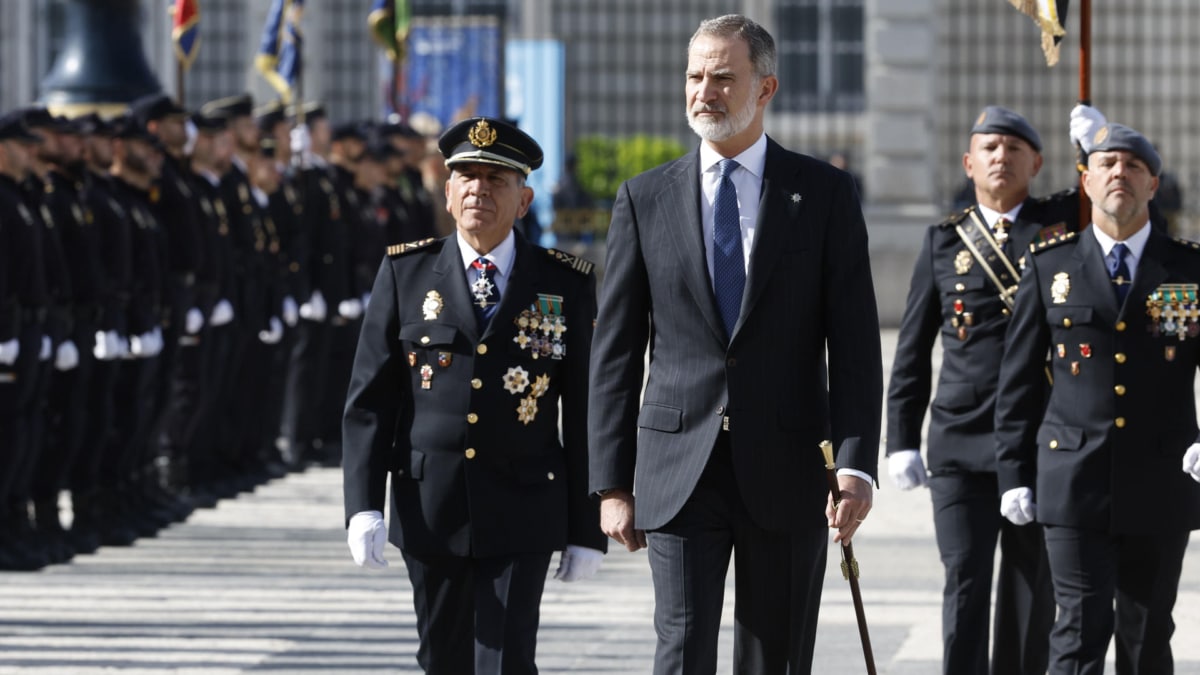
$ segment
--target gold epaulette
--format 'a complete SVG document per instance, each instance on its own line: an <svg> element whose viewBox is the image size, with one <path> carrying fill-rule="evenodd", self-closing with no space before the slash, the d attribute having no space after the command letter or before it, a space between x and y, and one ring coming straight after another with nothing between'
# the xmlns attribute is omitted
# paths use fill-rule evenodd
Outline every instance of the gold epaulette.
<svg viewBox="0 0 1200 675"><path fill-rule="evenodd" d="M427 238L419 241L389 245L386 250L386 254L390 257L394 257L417 250L425 248L438 240L435 238Z"/></svg>
<svg viewBox="0 0 1200 675"><path fill-rule="evenodd" d="M1064 243L1074 240L1079 233L1075 231L1069 231L1039 242L1030 242L1030 252L1038 253Z"/></svg>
<svg viewBox="0 0 1200 675"><path fill-rule="evenodd" d="M593 263L581 257L572 255L555 249L547 249L547 253L556 260L576 271L586 275L591 273L594 267Z"/></svg>
<svg viewBox="0 0 1200 675"><path fill-rule="evenodd" d="M1198 242L1181 237L1173 237L1171 241L1182 247L1192 250L1200 250L1200 242Z"/></svg>
<svg viewBox="0 0 1200 675"><path fill-rule="evenodd" d="M964 221L975 207L971 206L950 215L940 223L938 223L938 227L949 227L958 225Z"/></svg>

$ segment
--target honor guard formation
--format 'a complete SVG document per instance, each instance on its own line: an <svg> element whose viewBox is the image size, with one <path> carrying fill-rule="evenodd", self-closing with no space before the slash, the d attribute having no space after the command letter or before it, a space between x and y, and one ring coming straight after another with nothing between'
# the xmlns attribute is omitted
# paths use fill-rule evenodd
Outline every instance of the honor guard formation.
<svg viewBox="0 0 1200 675"><path fill-rule="evenodd" d="M35 570L105 546L124 546L254 486L315 463L336 466L340 461L341 415L359 328L376 271L388 246L446 234L434 215L435 197L423 184L429 138L405 124L385 122L333 124L320 104L285 107L276 102L255 108L248 94L217 100L188 112L164 94L138 98L117 118L90 114L61 118L38 106L0 114L0 570ZM73 516L66 528L59 507L61 493L68 492Z"/></svg>

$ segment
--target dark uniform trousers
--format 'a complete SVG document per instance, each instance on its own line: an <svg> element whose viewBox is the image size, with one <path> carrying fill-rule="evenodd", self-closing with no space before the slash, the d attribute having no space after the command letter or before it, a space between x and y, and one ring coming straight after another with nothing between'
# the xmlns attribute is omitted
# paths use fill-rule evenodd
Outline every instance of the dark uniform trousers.
<svg viewBox="0 0 1200 675"><path fill-rule="evenodd" d="M1169 316L1180 309L1171 298L1193 297L1200 282L1200 244L1173 240L1151 231L1123 305L1118 305L1100 245L1090 228L1052 240L1036 254L1022 279L1000 375L996 417L999 488L1034 487L1038 521L1043 524L1058 613L1051 637L1049 671L1054 675L1098 675L1103 672L1107 648L1116 632L1117 675L1162 675L1174 673L1170 644L1174 626L1171 618L1190 529L1200 529L1200 486L1181 470L1181 457L1198 436L1194 384L1200 357L1200 325L1195 316L1177 321ZM1048 351L1054 382L1046 407L1030 407L1030 392L1041 388Z"/></svg>
<svg viewBox="0 0 1200 675"><path fill-rule="evenodd" d="M573 270L566 256L532 246L518 235L512 272L490 325L478 328L458 243L454 237L391 250L379 271L361 333L345 410L343 465L346 519L363 511L385 509L387 482L391 482L390 542L402 550L412 584L420 644L417 659L426 672L447 675L536 674L534 660L540 601L552 552L572 544L604 551L607 541L599 527L598 503L587 494L586 404L588 356L594 307L594 276Z"/></svg>
<svg viewBox="0 0 1200 675"><path fill-rule="evenodd" d="M1039 527L1013 525L999 514L1000 493L995 472L994 417L995 389L1010 311L1001 300L994 282L963 242L956 228L972 232L979 222L987 226L976 205L929 228L914 268L888 393L887 452L920 448L926 405L929 419L927 462L937 544L946 575L943 590L943 672L947 675L1044 674L1048 657L1048 635L1054 616L1051 581ZM1000 246L1018 273L1029 263L1029 244L1075 228L1077 205L1074 190L1039 199L1027 198ZM931 349L940 336L944 355L935 397L931 403ZM993 267L1005 287L1015 286L1018 280L999 263ZM1000 565L994 564L997 540L1000 548ZM996 584L994 611L991 603L993 580ZM1045 391L1037 390L1033 398L1043 400ZM991 628L991 660L989 668L989 624ZM987 255L987 243L979 247Z"/></svg>

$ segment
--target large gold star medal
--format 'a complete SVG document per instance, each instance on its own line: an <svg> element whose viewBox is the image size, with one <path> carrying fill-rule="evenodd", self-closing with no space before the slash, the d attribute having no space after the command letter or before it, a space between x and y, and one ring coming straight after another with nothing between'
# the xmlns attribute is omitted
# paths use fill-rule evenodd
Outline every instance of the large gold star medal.
<svg viewBox="0 0 1200 675"><path fill-rule="evenodd" d="M1053 304L1061 304L1065 303L1071 289L1069 275L1064 272L1059 272L1054 275L1050 288Z"/></svg>
<svg viewBox="0 0 1200 675"><path fill-rule="evenodd" d="M955 270L958 275L963 275L967 274L971 267L974 259L970 252L966 249L962 249L957 254L954 260L954 264Z"/></svg>

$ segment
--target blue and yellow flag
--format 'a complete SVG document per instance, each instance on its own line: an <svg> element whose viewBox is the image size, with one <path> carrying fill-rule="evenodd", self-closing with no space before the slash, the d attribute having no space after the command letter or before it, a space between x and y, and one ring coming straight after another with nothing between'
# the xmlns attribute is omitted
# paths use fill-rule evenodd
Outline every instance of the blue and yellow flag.
<svg viewBox="0 0 1200 675"><path fill-rule="evenodd" d="M368 19L371 34L374 40L387 51L389 58L396 62L403 62L406 55L407 41L412 15L410 0L372 0L372 6Z"/></svg>
<svg viewBox="0 0 1200 675"><path fill-rule="evenodd" d="M173 26L172 35L175 54L185 70L191 66L197 55L200 42L199 27L200 12L199 7L199 0L175 0L173 7Z"/></svg>
<svg viewBox="0 0 1200 675"><path fill-rule="evenodd" d="M1008 0L1012 5L1020 11L1034 19L1041 29L1042 33L1042 46L1048 67L1056 65L1059 59L1059 44L1065 34L1066 20L1069 0Z"/></svg>
<svg viewBox="0 0 1200 675"><path fill-rule="evenodd" d="M293 101L293 90L301 73L303 37L299 26L303 11L303 0L273 0L268 13L255 63L256 67L266 80L279 94L284 105Z"/></svg>

